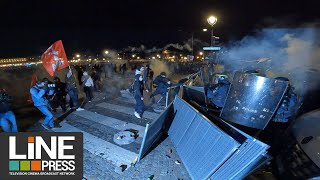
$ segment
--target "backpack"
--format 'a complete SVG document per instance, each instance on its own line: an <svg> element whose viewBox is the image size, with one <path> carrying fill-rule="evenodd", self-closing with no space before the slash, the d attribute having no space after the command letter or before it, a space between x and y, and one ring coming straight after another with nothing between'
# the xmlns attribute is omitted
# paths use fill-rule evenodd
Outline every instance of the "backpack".
<svg viewBox="0 0 320 180"><path fill-rule="evenodd" d="M134 86L135 80L130 84L129 88L128 88L130 93L133 94L134 90Z"/></svg>

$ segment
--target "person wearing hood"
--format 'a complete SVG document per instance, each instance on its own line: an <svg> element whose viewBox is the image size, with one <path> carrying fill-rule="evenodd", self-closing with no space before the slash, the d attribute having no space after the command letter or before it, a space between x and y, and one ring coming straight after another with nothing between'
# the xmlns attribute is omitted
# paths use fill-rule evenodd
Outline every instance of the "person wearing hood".
<svg viewBox="0 0 320 180"><path fill-rule="evenodd" d="M75 78L73 77L71 69L69 69L68 74L67 72L65 83L66 81L66 88L68 93L70 97L70 107L72 103L76 109L76 111L81 111L85 109L81 108L78 100L78 90L76 85Z"/></svg>
<svg viewBox="0 0 320 180"><path fill-rule="evenodd" d="M84 87L84 91L86 94L87 99L90 103L92 101L93 97L92 89L94 86L93 80L92 79L88 74L87 72L84 72L82 77L81 80L82 84L83 82Z"/></svg>
<svg viewBox="0 0 320 180"><path fill-rule="evenodd" d="M30 90L31 97L35 107L36 107L46 116L42 124L43 128L47 129L48 130L52 128L54 128L54 121L53 116L49 108L48 100L44 97L46 92L48 89L48 81L38 81L35 86L33 86Z"/></svg>
<svg viewBox="0 0 320 180"><path fill-rule="evenodd" d="M134 115L138 118L140 119L143 113L144 106L143 97L143 75L144 67L142 66L137 66L137 68L135 74L135 80L133 86L134 97L136 101L135 110Z"/></svg>

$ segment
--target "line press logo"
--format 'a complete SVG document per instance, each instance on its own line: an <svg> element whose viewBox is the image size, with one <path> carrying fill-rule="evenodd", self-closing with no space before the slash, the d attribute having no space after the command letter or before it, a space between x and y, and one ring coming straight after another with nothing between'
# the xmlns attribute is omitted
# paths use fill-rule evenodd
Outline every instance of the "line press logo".
<svg viewBox="0 0 320 180"><path fill-rule="evenodd" d="M7 142L1 145L8 145L0 148L1 154L0 152L1 159L7 159L8 161L1 161L0 163L1 171L0 169L0 178L9 179L25 179L26 176L32 176L32 179L43 179L45 175L47 179L54 179L59 178L59 180L70 179L82 179L83 169L83 137L82 133L0 133L0 142Z"/></svg>

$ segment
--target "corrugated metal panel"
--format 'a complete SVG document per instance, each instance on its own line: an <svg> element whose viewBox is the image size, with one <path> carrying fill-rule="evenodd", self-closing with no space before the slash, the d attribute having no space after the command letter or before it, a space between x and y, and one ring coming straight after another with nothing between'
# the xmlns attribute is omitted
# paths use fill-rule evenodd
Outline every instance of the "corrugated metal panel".
<svg viewBox="0 0 320 180"><path fill-rule="evenodd" d="M169 136L175 146L178 153L190 175L194 179L205 179L211 176L211 174L215 171L233 154L240 145L237 141L233 139L203 116L196 110L188 104L178 97L175 98L174 107L177 112L175 118L169 131Z"/></svg>
<svg viewBox="0 0 320 180"><path fill-rule="evenodd" d="M248 135L236 128L227 123L225 124L227 124L235 130L247 137L247 139L233 155L210 177L213 179L239 179L244 178L247 174L247 173L251 171L253 167L257 165L257 164L253 165L255 161L256 162L265 154L266 154L269 147L268 145Z"/></svg>

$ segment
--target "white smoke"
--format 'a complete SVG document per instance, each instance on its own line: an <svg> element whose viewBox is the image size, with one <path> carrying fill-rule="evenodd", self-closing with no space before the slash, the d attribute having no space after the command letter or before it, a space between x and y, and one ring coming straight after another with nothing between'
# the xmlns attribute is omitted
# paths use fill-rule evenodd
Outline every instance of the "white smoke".
<svg viewBox="0 0 320 180"><path fill-rule="evenodd" d="M280 76L287 77L300 95L304 95L306 92L315 88L319 85L320 79L320 47L317 41L319 34L319 30L313 28L279 29L274 28L272 29L263 29L254 36L248 36L237 42L230 44L226 52L221 55L220 59L225 65L227 69L231 69L231 71L248 70L258 70L264 73L269 77L276 77Z"/></svg>
<svg viewBox="0 0 320 180"><path fill-rule="evenodd" d="M192 51L192 39L188 39L187 41L182 44L176 43L170 43L166 45L161 48L155 47L155 46L150 49L148 49L145 45L141 45L137 47L129 46L126 48L122 49L122 51L128 51L133 53L138 52L136 53L143 52L149 54L153 53L157 53L165 50L172 47L178 50L184 51L183 50L190 52ZM198 39L194 39L193 42L194 47L200 47L207 46L208 44Z"/></svg>

